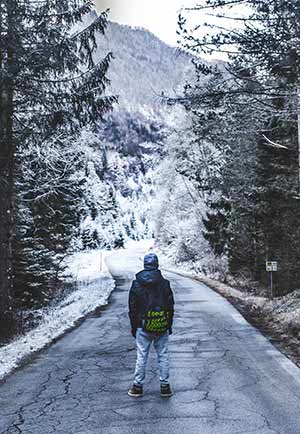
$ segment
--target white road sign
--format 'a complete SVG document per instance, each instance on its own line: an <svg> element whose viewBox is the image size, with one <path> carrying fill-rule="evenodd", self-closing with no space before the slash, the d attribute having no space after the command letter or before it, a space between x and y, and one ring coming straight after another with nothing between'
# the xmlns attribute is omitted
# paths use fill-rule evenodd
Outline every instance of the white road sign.
<svg viewBox="0 0 300 434"><path fill-rule="evenodd" d="M277 261L267 261L266 264L266 271L269 272L274 272L278 271L278 265Z"/></svg>

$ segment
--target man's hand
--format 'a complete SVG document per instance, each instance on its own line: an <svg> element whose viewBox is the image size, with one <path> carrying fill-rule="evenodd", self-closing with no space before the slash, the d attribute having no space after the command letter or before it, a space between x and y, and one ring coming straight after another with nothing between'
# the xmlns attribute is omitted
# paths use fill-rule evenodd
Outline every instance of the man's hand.
<svg viewBox="0 0 300 434"><path fill-rule="evenodd" d="M136 338L136 334L137 330L136 329L132 329L131 332L132 336L135 338Z"/></svg>

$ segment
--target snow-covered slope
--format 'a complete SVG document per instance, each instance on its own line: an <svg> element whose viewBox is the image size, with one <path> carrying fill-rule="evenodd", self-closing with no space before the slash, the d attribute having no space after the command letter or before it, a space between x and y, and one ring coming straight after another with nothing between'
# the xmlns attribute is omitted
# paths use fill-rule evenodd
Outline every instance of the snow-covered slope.
<svg viewBox="0 0 300 434"><path fill-rule="evenodd" d="M95 250L90 252L80 252L69 258L69 270L77 288L59 303L54 305L43 308L34 313L40 317L39 325L29 331L24 335L17 336L12 342L7 345L0 348L0 381L13 371L33 354L42 350L75 326L78 322L99 307L107 304L110 295L115 286L114 281L106 266L105 259L109 253Z"/></svg>
<svg viewBox="0 0 300 434"><path fill-rule="evenodd" d="M151 236L153 232L152 215L152 205L154 198L156 175L155 170L165 155L165 143L173 127L171 113L173 108L165 104L165 96L173 96L180 93L186 83L194 80L194 69L191 56L169 46L145 29L131 27L109 22L106 33L97 37L97 49L95 60L101 60L108 52L112 52L114 57L110 66L108 76L111 82L105 93L119 96L119 102L103 124L99 128L99 150L103 151L103 143L106 149L106 163L104 181L113 187L118 214L115 232L119 233L121 238L139 239ZM83 224L84 230L88 238L103 238L103 228L100 228L100 221L91 214ZM91 13L82 25L86 26L95 19L95 14Z"/></svg>
<svg viewBox="0 0 300 434"><path fill-rule="evenodd" d="M190 55L169 46L163 42L152 33L142 28L133 28L115 23L110 22L106 31L105 38L98 38L98 52L101 58L105 52L111 51L114 56L108 76L111 81L111 91L119 96L119 101L121 106L128 105L136 108L137 105L147 105L159 110L161 103L160 97L162 93L169 96L174 96L186 81L190 81L194 73L194 68L191 62L192 58Z"/></svg>

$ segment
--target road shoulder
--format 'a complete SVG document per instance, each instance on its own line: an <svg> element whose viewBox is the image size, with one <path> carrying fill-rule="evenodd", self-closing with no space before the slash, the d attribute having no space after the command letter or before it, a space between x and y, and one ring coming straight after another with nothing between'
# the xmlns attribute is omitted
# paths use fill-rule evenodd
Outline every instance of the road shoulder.
<svg viewBox="0 0 300 434"><path fill-rule="evenodd" d="M246 293L221 282L206 276L169 267L164 267L165 270L194 280L203 283L228 300L247 321L261 332L275 347L292 361L296 365L300 368L300 332L299 328L289 321L282 321L282 313L278 307L279 302L273 302L264 297L259 297Z"/></svg>

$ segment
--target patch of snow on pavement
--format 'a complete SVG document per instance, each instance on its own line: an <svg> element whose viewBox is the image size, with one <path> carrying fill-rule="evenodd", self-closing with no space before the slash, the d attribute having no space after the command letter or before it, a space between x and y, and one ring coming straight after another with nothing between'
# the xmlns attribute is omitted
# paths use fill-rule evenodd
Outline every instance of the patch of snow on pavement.
<svg viewBox="0 0 300 434"><path fill-rule="evenodd" d="M77 283L77 289L55 307L45 311L46 312L44 317L36 328L30 331L24 336L18 337L9 344L0 349L0 379L2 379L19 366L23 360L30 356L31 354L41 350L74 326L79 319L83 318L98 307L107 304L109 296L115 286L114 281L107 268L105 262L105 258L112 252L105 252L99 251L82 252L77 253L69 259L69 269L74 279Z"/></svg>

